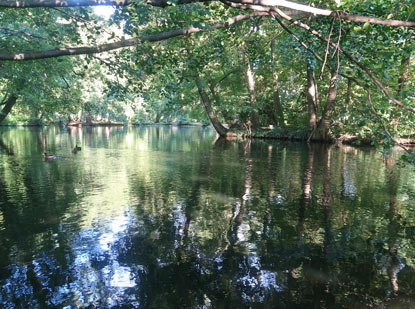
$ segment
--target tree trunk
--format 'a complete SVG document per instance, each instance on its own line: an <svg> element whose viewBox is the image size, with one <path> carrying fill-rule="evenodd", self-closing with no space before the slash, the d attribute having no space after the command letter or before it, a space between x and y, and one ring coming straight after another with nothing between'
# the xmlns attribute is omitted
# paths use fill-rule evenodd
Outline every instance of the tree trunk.
<svg viewBox="0 0 415 309"><path fill-rule="evenodd" d="M398 96L400 96L403 88L404 87L409 75L410 63L410 55L403 57L401 63L401 75L398 80Z"/></svg>
<svg viewBox="0 0 415 309"><path fill-rule="evenodd" d="M207 84L209 85L208 86L211 93L215 102L215 104L219 104L220 100L216 90L215 91L215 87L214 87L212 82L211 82Z"/></svg>
<svg viewBox="0 0 415 309"><path fill-rule="evenodd" d="M2 106L4 103L4 106L0 112L0 123L4 120L11 111L14 105L16 104L17 100L17 96L13 94L10 97L2 103Z"/></svg>
<svg viewBox="0 0 415 309"><path fill-rule="evenodd" d="M401 74L398 80L397 97L401 100L402 92L409 75L410 63L410 56L408 55L409 56L404 56L401 61ZM395 132L398 130L399 123L400 121L400 117L402 117L402 113L400 110L400 106L396 104L396 109L398 110L397 114L391 121L391 123Z"/></svg>
<svg viewBox="0 0 415 309"><path fill-rule="evenodd" d="M199 76L195 77L195 82L197 86L200 97L209 118L213 126L217 132L220 136L226 136L228 132L228 130L224 127L216 116L212 107L210 99L208 95L204 89L203 84Z"/></svg>
<svg viewBox="0 0 415 309"><path fill-rule="evenodd" d="M157 112L156 113L154 121L154 124L158 124L160 121L161 117L161 113Z"/></svg>
<svg viewBox="0 0 415 309"><path fill-rule="evenodd" d="M318 107L319 103L318 92L317 84L315 80L315 75L314 70L310 67L308 63L307 64L307 98L309 118L308 125L308 130L310 134L313 134L317 127Z"/></svg>
<svg viewBox="0 0 415 309"><path fill-rule="evenodd" d="M346 102L345 111L345 115L343 118L343 124L347 124L348 123L349 115L349 109L352 104L353 104L352 89L352 80L350 79L348 79L347 92Z"/></svg>
<svg viewBox="0 0 415 309"><path fill-rule="evenodd" d="M213 99L217 107L218 106L219 106L221 102L221 98L218 94L218 88L219 84L232 74L239 71L239 70L238 66L236 69L233 69L227 72L219 79L215 81L211 80L208 81L207 84ZM234 115L231 115L228 111L224 110L220 112L222 116L226 121L226 122L230 124L230 127L236 123L234 117Z"/></svg>
<svg viewBox="0 0 415 309"><path fill-rule="evenodd" d="M40 125L39 111L38 110L34 110L31 114L31 118L28 124L32 126L36 126Z"/></svg>
<svg viewBox="0 0 415 309"><path fill-rule="evenodd" d="M275 67L275 40L271 40L271 62L273 77L273 102L275 110L277 122L277 126L284 127L285 125L285 121L283 112L283 108L281 102L279 93L278 80L278 74Z"/></svg>
<svg viewBox="0 0 415 309"><path fill-rule="evenodd" d="M250 100L250 104L252 109L256 108L256 104L257 102L255 94L255 84L254 75L252 71L250 61L248 55L245 51L242 51L243 54L246 67L245 73L245 77L247 82L247 86ZM253 127L259 127L259 122L258 115L256 111L252 110L249 114L248 118L251 122Z"/></svg>
<svg viewBox="0 0 415 309"><path fill-rule="evenodd" d="M337 90L338 84L337 75L336 71L331 73L330 86L326 103L325 110L316 130L316 132L313 139L325 142L328 142L332 140L332 137L330 129L330 117L334 111L335 105L335 101L337 94Z"/></svg>
<svg viewBox="0 0 415 309"><path fill-rule="evenodd" d="M83 111L81 110L80 109L77 113L76 118L77 116L76 120L80 122L82 122Z"/></svg>
<svg viewBox="0 0 415 309"><path fill-rule="evenodd" d="M92 118L90 114L91 113L86 113L85 118L85 123L87 126L91 126L92 124Z"/></svg>

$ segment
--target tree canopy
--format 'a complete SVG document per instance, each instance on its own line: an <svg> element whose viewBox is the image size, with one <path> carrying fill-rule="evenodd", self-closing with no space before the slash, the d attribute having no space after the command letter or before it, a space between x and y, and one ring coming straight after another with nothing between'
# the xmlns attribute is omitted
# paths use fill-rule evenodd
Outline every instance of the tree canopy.
<svg viewBox="0 0 415 309"><path fill-rule="evenodd" d="M398 137L412 138L414 115L413 40L415 24L415 14L411 0L381 0L359 3L349 0L323 0L304 3L281 0L236 0L208 1L204 0L98 1L91 0L67 1L20 1L0 0L0 95L2 111L0 122L10 113L14 119L24 118L52 121L71 117L102 119L136 123L173 122L194 122L211 123L220 135L228 135L236 128L252 135L256 129L272 126L275 130L263 134L270 136L292 136L326 141L335 139L368 140L390 144L403 142ZM108 20L94 14L93 6L113 6L114 12Z"/></svg>

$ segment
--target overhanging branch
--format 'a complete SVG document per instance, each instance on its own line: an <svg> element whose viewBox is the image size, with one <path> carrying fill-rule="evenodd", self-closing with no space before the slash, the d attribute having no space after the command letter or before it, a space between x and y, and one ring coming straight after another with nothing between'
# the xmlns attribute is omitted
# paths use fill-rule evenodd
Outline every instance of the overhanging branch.
<svg viewBox="0 0 415 309"><path fill-rule="evenodd" d="M126 6L138 1L130 0L25 0L21 1L17 0L0 0L0 7L7 8L26 8L49 7L49 8L56 7L73 7L96 6ZM171 5L171 3L166 0L151 0L147 1L143 0L137 0L150 5L163 8ZM179 0L177 4L186 4L194 2L206 2L212 0Z"/></svg>
<svg viewBox="0 0 415 309"><path fill-rule="evenodd" d="M60 57L60 56L94 54L118 49L128 47L135 46L146 41L151 42L161 41L180 36L192 34L192 33L205 32L209 31L209 29L205 29L193 27L178 29L152 34L142 36L120 41L89 47L60 48L52 50L38 51L12 52L0 52L0 60L11 60L18 61L40 59ZM255 12L245 15L239 15L229 19L224 23L219 23L210 27L210 29L219 29L224 28L241 21L251 18L264 16L268 16L269 14L265 12Z"/></svg>
<svg viewBox="0 0 415 309"><path fill-rule="evenodd" d="M415 28L415 22L399 20L385 20L380 18L364 16L344 14L340 12L331 10L318 8L303 4L284 0L231 0L230 2L234 3L259 6L268 7L281 7L321 16L331 16L340 19L363 23L370 23L394 26ZM47 7L70 7L93 6L127 6L137 1L131 0L21 0L0 0L0 8L24 8ZM171 2L167 0L137 0L153 6L164 8L171 5ZM178 0L177 5L188 4L198 2L203 2L214 1L216 0Z"/></svg>

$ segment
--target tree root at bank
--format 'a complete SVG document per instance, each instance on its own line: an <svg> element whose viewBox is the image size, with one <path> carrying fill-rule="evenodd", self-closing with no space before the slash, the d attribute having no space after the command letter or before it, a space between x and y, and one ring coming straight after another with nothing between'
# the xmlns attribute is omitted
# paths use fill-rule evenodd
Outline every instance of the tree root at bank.
<svg viewBox="0 0 415 309"><path fill-rule="evenodd" d="M363 137L359 135L343 134L332 136L329 140L325 140L314 138L309 139L309 132L304 129L285 128L283 129L279 129L271 130L267 129L261 130L253 130L250 134L246 131L242 130L236 130L227 132L227 136L221 136L225 138L258 139L269 139L287 141L322 143L341 145L342 144L360 146L373 146L376 144L384 144L383 140L367 137ZM397 145L415 145L415 138L407 137L397 137L393 139Z"/></svg>

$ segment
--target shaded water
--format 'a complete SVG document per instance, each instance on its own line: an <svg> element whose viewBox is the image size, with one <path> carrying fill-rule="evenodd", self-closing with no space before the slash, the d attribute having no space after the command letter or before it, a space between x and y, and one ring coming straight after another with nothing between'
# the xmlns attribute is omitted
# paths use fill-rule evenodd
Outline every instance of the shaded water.
<svg viewBox="0 0 415 309"><path fill-rule="evenodd" d="M40 308L47 307L70 308L242 308L246 307L283 308L410 308L415 306L415 172L413 168L398 168L391 159L385 162L374 150L303 145L271 141L221 141L211 129L164 127L63 129L51 127L42 129L0 129L0 302L4 308ZM41 156L44 151L53 153L59 158L45 161ZM83 149L75 155L70 152L77 143Z"/></svg>

